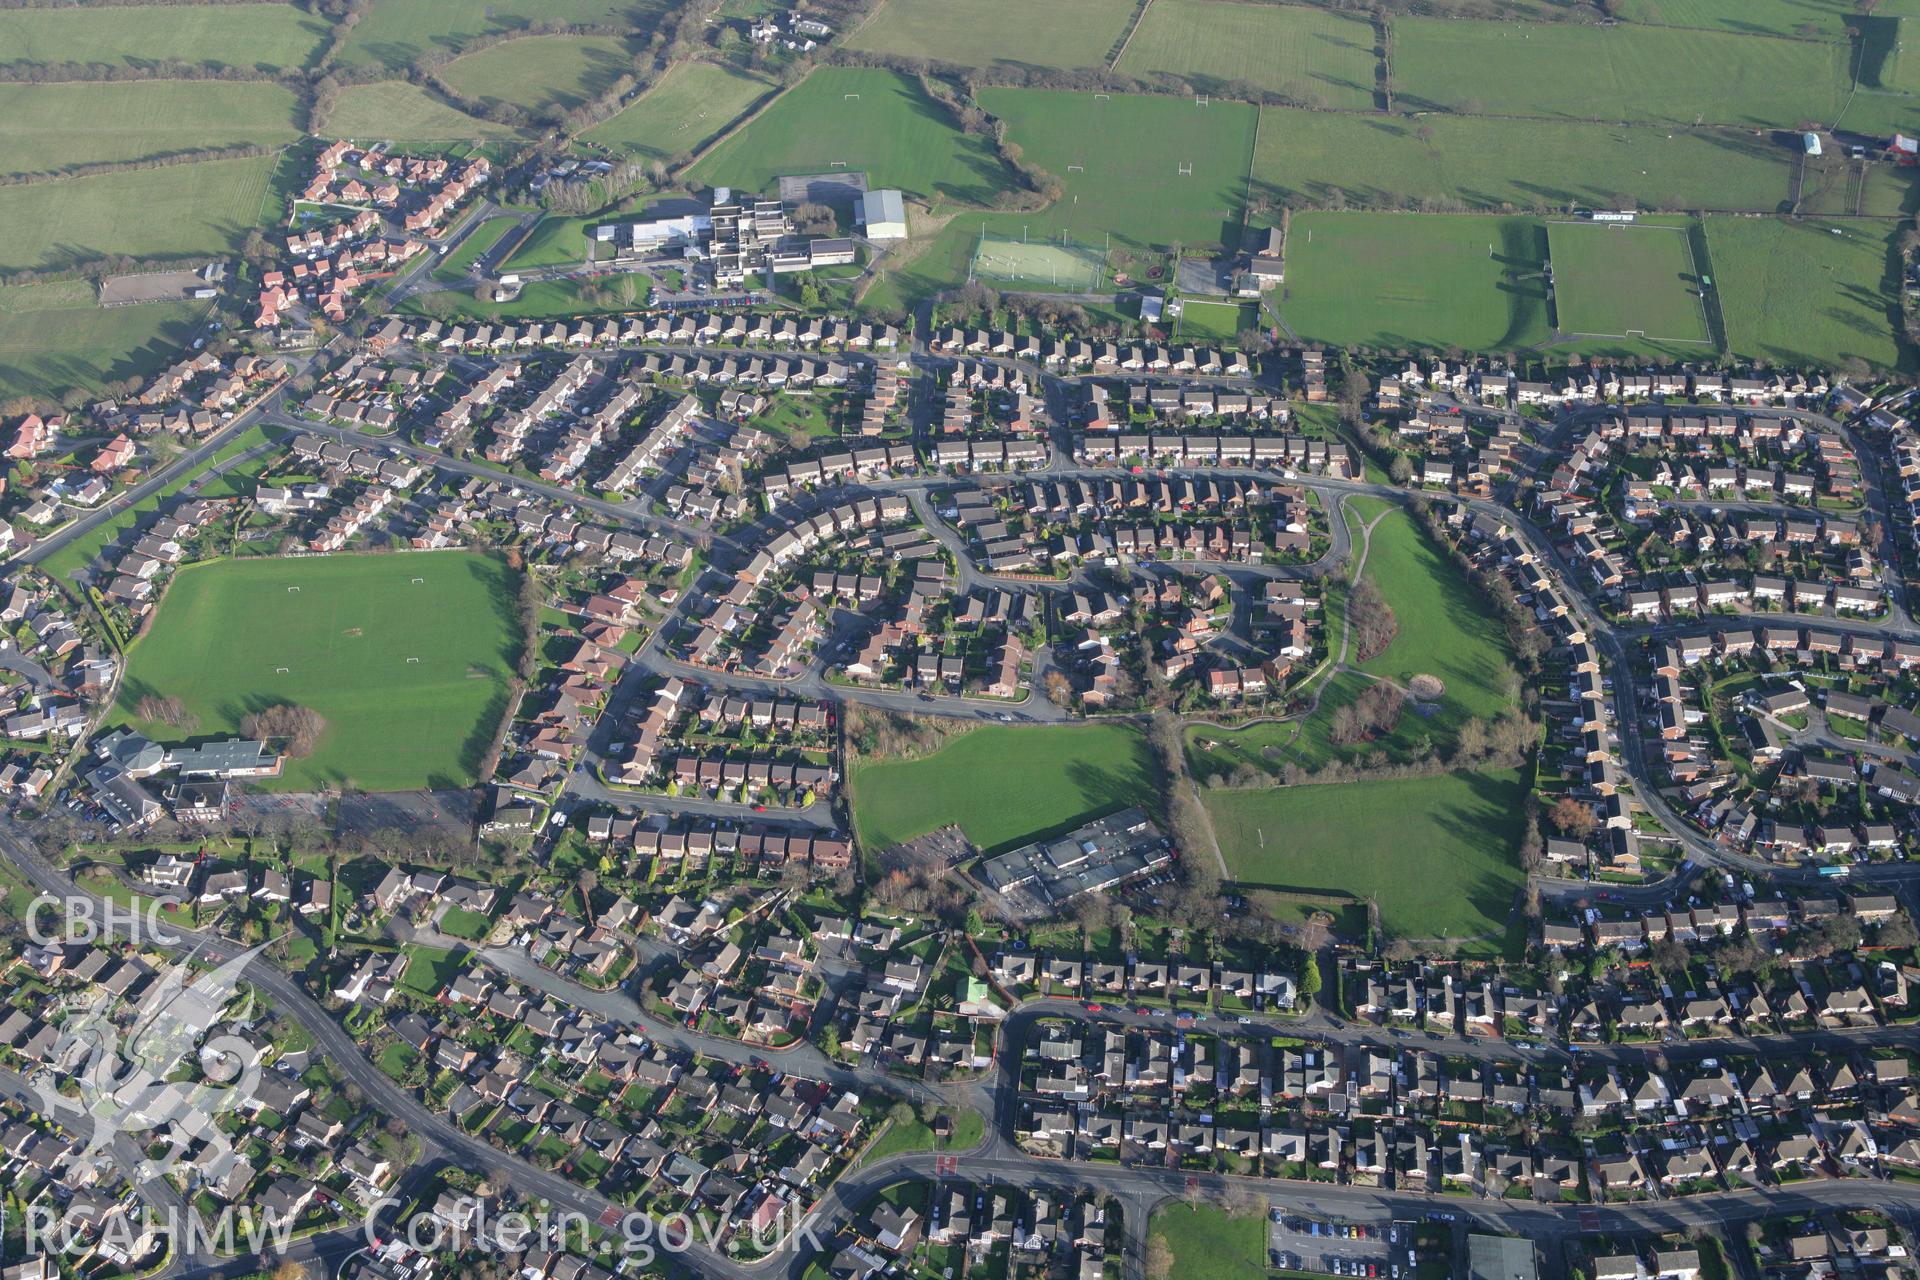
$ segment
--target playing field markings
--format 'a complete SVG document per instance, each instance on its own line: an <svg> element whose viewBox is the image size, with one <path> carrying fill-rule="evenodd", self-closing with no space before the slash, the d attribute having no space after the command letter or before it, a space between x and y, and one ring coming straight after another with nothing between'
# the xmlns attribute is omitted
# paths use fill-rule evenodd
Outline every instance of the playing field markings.
<svg viewBox="0 0 1920 1280"><path fill-rule="evenodd" d="M1704 338L1660 336L1649 338L1644 328L1624 328L1623 332L1603 332L1568 329L1569 337L1615 341L1635 339L1673 345L1716 347L1710 317L1707 311L1704 289L1700 284L1702 277L1693 248L1692 237L1687 227L1644 222L1624 223L1600 223L1562 218L1544 220L1545 227L1564 226L1613 232L1640 231L1654 232L1665 231L1680 234L1686 249L1688 266L1694 287L1688 289L1699 309ZM1564 307L1559 280L1555 277L1556 305Z"/></svg>
<svg viewBox="0 0 1920 1280"><path fill-rule="evenodd" d="M857 92L843 93L843 100L858 100L861 95Z"/></svg>
<svg viewBox="0 0 1920 1280"><path fill-rule="evenodd" d="M1102 92L1096 92L1093 96L1096 101L1104 101L1110 99L1110 94Z"/></svg>
<svg viewBox="0 0 1920 1280"><path fill-rule="evenodd" d="M1206 107L1210 105L1210 100L1209 95L1196 95L1195 100L1197 106Z"/></svg>
<svg viewBox="0 0 1920 1280"><path fill-rule="evenodd" d="M1192 172L1192 166L1190 162L1182 162L1178 164L1178 171L1181 176L1191 176Z"/></svg>
<svg viewBox="0 0 1920 1280"><path fill-rule="evenodd" d="M406 662L410 664L416 664L421 660L417 657L407 657Z"/></svg>
<svg viewBox="0 0 1920 1280"><path fill-rule="evenodd" d="M418 585L424 583L424 578L420 577L413 577L411 580L412 584Z"/></svg>
<svg viewBox="0 0 1920 1280"><path fill-rule="evenodd" d="M1069 164L1067 167L1068 172L1084 172L1084 165L1078 164Z"/></svg>
<svg viewBox="0 0 1920 1280"><path fill-rule="evenodd" d="M289 668L283 666L281 667L276 667L274 671L278 674L284 674L289 673Z"/></svg>
<svg viewBox="0 0 1920 1280"><path fill-rule="evenodd" d="M288 586L286 589L288 593L298 593L300 589L298 586Z"/></svg>

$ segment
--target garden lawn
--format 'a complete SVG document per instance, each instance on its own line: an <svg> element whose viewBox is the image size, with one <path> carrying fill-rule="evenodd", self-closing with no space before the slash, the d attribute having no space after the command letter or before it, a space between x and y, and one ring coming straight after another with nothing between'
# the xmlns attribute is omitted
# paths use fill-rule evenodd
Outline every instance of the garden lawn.
<svg viewBox="0 0 1920 1280"><path fill-rule="evenodd" d="M85 280L0 288L0 399L25 394L57 401L63 391L76 386L93 393L106 382L148 375L169 363L192 339L211 309L211 302L181 301L111 308L98 306L95 287Z"/></svg>
<svg viewBox="0 0 1920 1280"><path fill-rule="evenodd" d="M305 67L328 35L329 21L291 4L88 5L16 7L0 11L0 61L31 63L81 63L114 66L145 66L159 60L260 71Z"/></svg>
<svg viewBox="0 0 1920 1280"><path fill-rule="evenodd" d="M1710 30L1402 17L1393 20L1393 77L1396 107L1405 110L1449 110L1477 114L1796 128L1805 120L1832 120L1841 109L1849 82L1847 46Z"/></svg>
<svg viewBox="0 0 1920 1280"><path fill-rule="evenodd" d="M651 29L666 3L629 3L624 0L491 0L484 4L469 0L376 0L361 18L339 53L337 61L345 69L374 64L401 70L428 51L458 51L471 37L520 31L537 22Z"/></svg>
<svg viewBox="0 0 1920 1280"><path fill-rule="evenodd" d="M1306 213L1292 218L1288 241L1288 276L1279 310L1302 339L1332 344L1486 351L1512 349L1545 340L1549 330L1544 271L1545 234L1533 219L1469 215Z"/></svg>
<svg viewBox="0 0 1920 1280"><path fill-rule="evenodd" d="M1033 223L1033 239L1063 229L1081 242L1101 246L1105 236L1135 246L1237 247L1258 112L1246 103L1217 100L1204 107L1187 97L1125 93L1096 98L1092 92L992 88L979 93L981 105L1006 122L1008 136L1024 150L1026 159L1060 178L1065 194L1041 216L1013 215L1000 221L1013 224Z"/></svg>
<svg viewBox="0 0 1920 1280"><path fill-rule="evenodd" d="M872 853L957 822L972 843L989 853L1056 833L1132 804L1153 805L1153 768L1142 734L1131 725L1101 725L1033 727L984 726L966 732L930 754L910 760L860 761L852 770L851 793L855 823L862 845Z"/></svg>
<svg viewBox="0 0 1920 1280"><path fill-rule="evenodd" d="M1173 1274L1184 1280L1267 1280L1266 1226L1260 1214L1232 1215L1217 1207L1170 1203L1152 1213L1148 1233L1165 1238L1173 1257Z"/></svg>
<svg viewBox="0 0 1920 1280"><path fill-rule="evenodd" d="M1372 530L1363 578L1375 582L1396 616L1396 638L1380 654L1357 666L1362 672L1391 679L1404 687L1414 675L1425 673L1439 677L1446 685L1441 714L1428 723L1452 724L1469 715L1493 720L1509 705L1505 687L1513 657L1502 625L1450 558L1434 547L1408 514L1397 510L1385 515ZM1403 720L1419 721L1411 712Z"/></svg>
<svg viewBox="0 0 1920 1280"><path fill-rule="evenodd" d="M281 701L307 707L324 716L327 725L311 757L288 761L280 777L263 781L270 789L313 790L323 782L375 791L470 786L506 709L507 686L521 643L514 605L518 578L493 557L464 552L232 560L182 568L168 588L147 634L129 647L125 679L112 717L162 741L180 741L180 730L139 720L135 707L148 693L178 697L198 720L196 738L237 733L246 714Z"/></svg>
<svg viewBox="0 0 1920 1280"><path fill-rule="evenodd" d="M1454 201L1467 208L1519 207L1564 212L1570 204L1606 208L1634 205L1645 209L1778 211L1788 196L1793 156L1788 149L1750 130L1590 124L1585 122L1428 115L1416 119L1267 107L1262 113L1253 167L1255 193L1277 206L1308 204L1411 208L1425 200Z"/></svg>
<svg viewBox="0 0 1920 1280"><path fill-rule="evenodd" d="M1211 789L1202 793L1231 876L1238 882L1301 889L1344 891L1378 900L1384 928L1393 936L1424 939L1476 937L1496 942L1503 937L1515 894L1525 879L1515 857L1521 833L1526 784L1517 770L1441 774L1424 778L1254 789Z"/></svg>
<svg viewBox="0 0 1920 1280"><path fill-rule="evenodd" d="M1706 228L1710 267L1729 350L1736 355L1794 366L1844 367L1857 360L1881 369L1897 368L1903 356L1895 339L1898 307L1894 228L1889 224L1853 221L1709 218Z"/></svg>
<svg viewBox="0 0 1920 1280"><path fill-rule="evenodd" d="M1103 66L1134 18L1136 0L1049 0L1042 10L1023 0L886 0L866 23L854 30L843 42L849 49L975 66L1003 63L1011 65L1068 68Z"/></svg>
<svg viewBox="0 0 1920 1280"><path fill-rule="evenodd" d="M279 84L261 82L147 80L120 82L0 83L0 173L45 173L80 165L131 161L195 150L285 143L297 137L294 94Z"/></svg>
<svg viewBox="0 0 1920 1280"><path fill-rule="evenodd" d="M616 80L632 71L635 46L622 38L606 36L540 35L509 40L457 59L442 70L442 77L459 95L490 106L515 105L537 115L552 115L567 112L606 93Z"/></svg>
<svg viewBox="0 0 1920 1280"><path fill-rule="evenodd" d="M1264 3L1235 3L1224 0L1154 0L1144 12L1116 69L1136 77L1165 72L1186 79L1200 94L1226 93L1238 85L1285 95L1291 101L1362 112L1375 106L1376 63L1374 30L1366 17L1314 7Z"/></svg>
<svg viewBox="0 0 1920 1280"><path fill-rule="evenodd" d="M1568 333L1616 338L1637 330L1646 340L1699 344L1704 355L1712 340L1702 302L1697 295L1700 274L1693 259L1690 225L1600 223L1553 220L1547 224L1559 328Z"/></svg>
<svg viewBox="0 0 1920 1280"><path fill-rule="evenodd" d="M408 142L465 142L519 137L519 130L467 114L426 89L404 81L380 81L343 87L325 123L329 135L345 137L377 137Z"/></svg>
<svg viewBox="0 0 1920 1280"><path fill-rule="evenodd" d="M58 270L108 256L185 257L226 252L236 247L259 221L262 201L276 161L275 156L176 165L0 187L0 271Z"/></svg>
<svg viewBox="0 0 1920 1280"><path fill-rule="evenodd" d="M940 195L967 204L983 205L1017 181L983 138L962 133L946 108L928 96L916 81L891 71L832 67L817 69L705 155L687 176L692 180L772 195L778 188L778 177L839 171L866 172L870 188L895 187L928 200Z"/></svg>
<svg viewBox="0 0 1920 1280"><path fill-rule="evenodd" d="M679 63L622 111L581 135L585 140L638 156L663 160L697 152L776 87L772 82L756 74L707 61Z"/></svg>

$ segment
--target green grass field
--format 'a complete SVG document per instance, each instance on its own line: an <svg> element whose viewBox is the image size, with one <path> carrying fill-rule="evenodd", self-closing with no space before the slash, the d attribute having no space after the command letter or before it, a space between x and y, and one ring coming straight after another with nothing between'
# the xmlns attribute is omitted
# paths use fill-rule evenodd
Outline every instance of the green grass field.
<svg viewBox="0 0 1920 1280"><path fill-rule="evenodd" d="M526 237L516 246L504 265L510 268L524 268L573 264L585 261L588 228L608 220L606 215L584 216L548 214L537 221Z"/></svg>
<svg viewBox="0 0 1920 1280"><path fill-rule="evenodd" d="M88 177L0 187L0 271L62 269L105 256L124 254L140 257L181 256L224 252L238 245L259 220L262 202L277 157L270 156L114 172Z"/></svg>
<svg viewBox="0 0 1920 1280"><path fill-rule="evenodd" d="M567 112L605 93L619 77L632 71L635 45L621 38L600 36L540 35L510 40L458 58L441 72L445 82L464 97L486 105L511 104L540 116Z"/></svg>
<svg viewBox="0 0 1920 1280"><path fill-rule="evenodd" d="M1377 64L1371 23L1361 16L1302 6L1208 0L1154 0L1145 11L1116 69L1133 76L1164 72L1184 78L1200 93L1225 93L1237 85L1280 94L1304 104L1363 111L1373 108Z"/></svg>
<svg viewBox="0 0 1920 1280"><path fill-rule="evenodd" d="M188 301L113 308L98 307L94 285L83 280L0 288L0 399L27 394L55 401L70 386L94 391L107 381L151 373L177 357L179 348L192 340L212 304Z"/></svg>
<svg viewBox="0 0 1920 1280"><path fill-rule="evenodd" d="M1259 1214L1233 1215L1214 1207L1171 1203L1153 1212L1149 1225L1149 1234L1164 1237L1173 1255L1174 1274L1185 1280L1267 1280L1266 1226Z"/></svg>
<svg viewBox="0 0 1920 1280"><path fill-rule="evenodd" d="M829 67L815 71L701 159L688 175L694 181L733 186L742 191L774 196L781 176L829 172L839 168L867 173L870 187L896 187L929 200L937 194L968 204L986 204L1015 181L984 139L962 133L944 107L927 96L916 82L890 71Z"/></svg>
<svg viewBox="0 0 1920 1280"><path fill-rule="evenodd" d="M158 81L68 82L35 85L0 83L0 173L44 173L78 165L129 161L190 151L252 144L277 145L297 138L295 95L280 85L264 82Z"/></svg>
<svg viewBox="0 0 1920 1280"><path fill-rule="evenodd" d="M517 219L510 215L502 215L488 220L477 227L462 241L459 247L448 254L432 272L433 279L444 281L457 281L465 278L475 262L499 243L503 237L517 225Z"/></svg>
<svg viewBox="0 0 1920 1280"><path fill-rule="evenodd" d="M133 708L149 692L179 697L198 718L197 735L233 733L248 712L282 701L310 707L326 718L326 729L311 757L290 761L271 787L288 791L347 781L369 791L469 786L505 710L506 684L519 648L514 575L492 557L463 552L233 560L183 568L169 587L147 634L132 645L114 717L164 740L176 740L178 732L136 720Z"/></svg>
<svg viewBox="0 0 1920 1280"><path fill-rule="evenodd" d="M1103 66L1134 16L1135 0L1050 0L1042 12L1021 0L885 0L871 18L843 41L849 49L975 66L998 63L1063 68Z"/></svg>
<svg viewBox="0 0 1920 1280"><path fill-rule="evenodd" d="M1396 18L1393 27L1395 105L1402 109L1444 109L1481 114L1793 128L1806 120L1830 120L1839 112L1848 83L1847 46L1709 30L1623 26L1608 28L1570 23L1518 23L1432 18Z"/></svg>
<svg viewBox="0 0 1920 1280"><path fill-rule="evenodd" d="M756 74L701 60L677 64L632 103L610 119L582 134L583 139L634 155L665 160L678 155L694 153L727 128L761 98L776 88L772 82Z"/></svg>
<svg viewBox="0 0 1920 1280"><path fill-rule="evenodd" d="M1597 223L1554 220L1547 223L1560 330L1568 333L1616 338L1639 336L1653 342L1698 343L1703 355L1711 349L1711 333L1700 297L1699 271L1692 260L1688 225Z"/></svg>
<svg viewBox="0 0 1920 1280"><path fill-rule="evenodd" d="M1015 846L1040 834L1063 830L1130 804L1152 804L1153 767L1141 733L1131 726L1109 724L1036 728L985 726L964 733L929 755L915 759L857 763L850 782L855 823L862 845L872 853L956 822L976 846L989 851Z"/></svg>
<svg viewBox="0 0 1920 1280"><path fill-rule="evenodd" d="M464 113L423 88L404 81L380 81L344 87L325 123L329 135L365 139L378 138L409 142L464 142L519 137L517 130Z"/></svg>
<svg viewBox="0 0 1920 1280"><path fill-rule="evenodd" d="M1857 17L1855 6L1847 0L1738 0L1737 4L1722 0L1620 0L1614 7L1622 21L1659 25L1702 28L1739 32L1764 32L1784 36L1844 41L1846 26Z"/></svg>
<svg viewBox="0 0 1920 1280"><path fill-rule="evenodd" d="M1278 204L1338 204L1415 209L1424 201L1454 201L1466 207L1496 209L1508 206L1565 212L1570 204L1607 208L1635 205L1650 209L1777 211L1788 197L1793 156L1788 149L1750 131L1589 124L1585 122L1501 119L1433 114L1415 120L1377 115L1326 113L1273 107L1263 109L1253 168L1255 192Z"/></svg>
<svg viewBox="0 0 1920 1280"><path fill-rule="evenodd" d="M144 65L158 60L262 70L303 67L312 59L327 36L328 21L289 4L84 5L14 8L0 11L0 62Z"/></svg>
<svg viewBox="0 0 1920 1280"><path fill-rule="evenodd" d="M1898 306L1891 224L1878 223L1709 218L1706 230L1710 267L1731 352L1793 366L1817 365L1830 369L1855 359L1885 370L1898 367L1902 356L1895 339Z"/></svg>
<svg viewBox="0 0 1920 1280"><path fill-rule="evenodd" d="M397 308L403 313L461 320L550 319L582 315L607 314L634 310L646 300L645 282L640 280L636 303L623 304L615 300L604 304L587 302L581 295L581 282L576 280L551 280L528 283L513 301L505 303L481 303L467 290L446 291L436 294L415 293ZM425 300L432 297L446 297L454 300L451 310L444 313L435 311Z"/></svg>
<svg viewBox="0 0 1920 1280"><path fill-rule="evenodd" d="M1548 337L1544 260L1545 236L1539 223L1531 219L1468 215L1308 213L1293 218L1288 240L1288 268L1281 313L1303 339L1334 344L1437 349L1502 350L1528 345Z"/></svg>
<svg viewBox="0 0 1920 1280"><path fill-rule="evenodd" d="M630 3L625 0L491 0L483 4L473 0L375 0L341 49L337 60L344 69L378 65L400 70L430 51L458 51L471 37L521 31L535 22L649 29L666 6L662 3Z"/></svg>
<svg viewBox="0 0 1920 1280"><path fill-rule="evenodd" d="M1415 779L1247 790L1209 790L1203 794L1230 872L1240 882L1303 889L1334 889L1377 899L1387 933L1410 938L1502 938L1514 896L1524 879L1516 860L1526 786L1516 770L1454 774Z"/></svg>
<svg viewBox="0 0 1920 1280"><path fill-rule="evenodd" d="M1139 247L1237 245L1258 111L1246 103L1215 101L1202 108L1190 97L1126 94L1098 97L1090 92L988 88L979 94L983 107L1006 122L1009 137L1024 149L1026 158L1062 180L1063 198L1037 218L1021 215L1011 221L1035 224L1035 238L1064 229L1082 243L1100 244L1107 233L1117 242Z"/></svg>
<svg viewBox="0 0 1920 1280"><path fill-rule="evenodd" d="M1236 339L1241 330L1256 327L1258 323L1258 310L1253 304L1234 301L1217 301L1190 297L1184 300L1177 326L1178 336L1183 339L1230 343Z"/></svg>

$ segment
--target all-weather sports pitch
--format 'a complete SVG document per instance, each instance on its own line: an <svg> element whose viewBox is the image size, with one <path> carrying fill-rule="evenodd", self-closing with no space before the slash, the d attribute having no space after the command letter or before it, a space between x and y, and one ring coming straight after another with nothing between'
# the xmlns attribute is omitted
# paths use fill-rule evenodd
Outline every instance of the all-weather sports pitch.
<svg viewBox="0 0 1920 1280"><path fill-rule="evenodd" d="M1548 239L1559 330L1574 336L1713 345L1702 295L1702 273L1694 261L1689 228L1684 225L1549 221Z"/></svg>
<svg viewBox="0 0 1920 1280"><path fill-rule="evenodd" d="M146 635L132 645L114 717L165 743L237 735L247 714L279 702L305 706L324 716L326 727L310 757L288 761L280 776L263 784L277 790L312 790L323 782L375 791L471 786L506 709L509 682L524 634L516 618L517 575L492 555L452 552L228 560L183 568L168 589ZM137 708L148 694L178 698L197 722L182 728L142 721Z"/></svg>
<svg viewBox="0 0 1920 1280"><path fill-rule="evenodd" d="M971 263L971 274L975 277L1017 287L1021 284L1072 291L1091 291L1098 287L1104 273L1105 262L1102 250L1061 239L1030 241L999 239L983 233Z"/></svg>

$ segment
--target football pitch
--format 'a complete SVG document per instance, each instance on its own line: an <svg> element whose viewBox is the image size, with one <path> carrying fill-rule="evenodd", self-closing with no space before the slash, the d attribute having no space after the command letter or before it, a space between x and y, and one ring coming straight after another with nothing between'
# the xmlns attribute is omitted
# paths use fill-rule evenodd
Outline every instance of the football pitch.
<svg viewBox="0 0 1920 1280"><path fill-rule="evenodd" d="M522 643L515 610L516 577L494 556L449 552L228 560L183 568L168 589L146 635L133 644L113 718L164 742L236 734L246 715L281 702L309 707L325 718L326 728L309 758L288 761L282 775L264 784L275 790L310 790L325 782L376 791L470 786L507 706L507 685ZM198 721L186 730L140 721L136 707L149 694L177 697Z"/></svg>
<svg viewBox="0 0 1920 1280"><path fill-rule="evenodd" d="M1071 291L1090 291L1098 286L1104 272L1104 256L1101 250L1064 240L1030 242L995 238L983 233L971 264L971 274L981 279L1018 286L1024 284Z"/></svg>
<svg viewBox="0 0 1920 1280"><path fill-rule="evenodd" d="M1554 221L1546 224L1560 330L1581 338L1638 339L1663 343L1694 343L1709 348L1713 342L1702 296L1701 273L1694 260L1688 225Z"/></svg>

